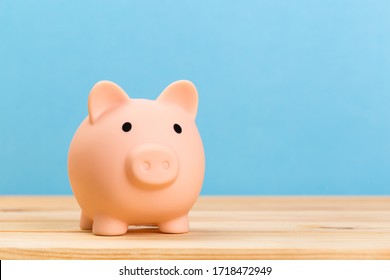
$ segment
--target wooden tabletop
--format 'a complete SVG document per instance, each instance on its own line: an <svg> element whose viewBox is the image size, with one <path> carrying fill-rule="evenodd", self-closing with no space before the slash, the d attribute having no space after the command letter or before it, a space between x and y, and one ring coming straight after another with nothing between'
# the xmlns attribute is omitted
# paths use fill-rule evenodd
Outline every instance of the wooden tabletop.
<svg viewBox="0 0 390 280"><path fill-rule="evenodd" d="M190 232L186 234L164 234L153 228L140 228L130 227L127 235L116 237L95 236L89 231L80 231L79 226L79 208L74 198L67 196L60 197L46 196L27 197L11 196L0 196L0 259L390 259L390 197L210 197L200 197L190 214Z"/></svg>

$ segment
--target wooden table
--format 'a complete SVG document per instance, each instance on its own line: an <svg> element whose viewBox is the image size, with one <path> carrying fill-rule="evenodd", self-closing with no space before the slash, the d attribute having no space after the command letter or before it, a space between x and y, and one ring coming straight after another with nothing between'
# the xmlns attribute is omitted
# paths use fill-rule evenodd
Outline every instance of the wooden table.
<svg viewBox="0 0 390 280"><path fill-rule="evenodd" d="M95 236L89 231L80 231L79 226L79 208L73 197L41 197L0 196L0 259L390 259L390 197L210 197L200 197L190 214L191 232L186 234L163 234L154 228L140 228L130 227L127 235L116 237Z"/></svg>

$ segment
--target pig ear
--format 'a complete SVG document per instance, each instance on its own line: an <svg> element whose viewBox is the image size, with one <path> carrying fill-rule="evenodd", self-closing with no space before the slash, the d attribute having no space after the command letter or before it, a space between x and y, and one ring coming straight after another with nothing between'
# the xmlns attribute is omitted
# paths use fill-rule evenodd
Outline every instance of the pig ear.
<svg viewBox="0 0 390 280"><path fill-rule="evenodd" d="M130 98L127 95L119 86L112 82L108 81L101 81L96 83L92 89L89 96L88 103L89 119L91 124L93 124L106 112L122 104L123 103L128 102Z"/></svg>
<svg viewBox="0 0 390 280"><path fill-rule="evenodd" d="M163 91L157 99L158 102L168 103L179 107L186 111L194 120L197 114L198 102L198 96L197 91L194 85L189 81L185 80L181 80L172 83Z"/></svg>

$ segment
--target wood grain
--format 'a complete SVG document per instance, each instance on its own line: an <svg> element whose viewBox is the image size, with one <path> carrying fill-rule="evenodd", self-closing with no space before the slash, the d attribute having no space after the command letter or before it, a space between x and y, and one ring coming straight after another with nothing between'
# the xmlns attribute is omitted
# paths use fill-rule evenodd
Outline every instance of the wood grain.
<svg viewBox="0 0 390 280"><path fill-rule="evenodd" d="M156 228L146 227L130 227L127 235L116 237L107 237L95 236L89 231L81 231L78 226L80 210L73 197L38 196L34 197L2 196L0 200L0 259L390 259L390 197L384 197L210 197L200 197L190 214L191 233L175 235L160 233Z"/></svg>

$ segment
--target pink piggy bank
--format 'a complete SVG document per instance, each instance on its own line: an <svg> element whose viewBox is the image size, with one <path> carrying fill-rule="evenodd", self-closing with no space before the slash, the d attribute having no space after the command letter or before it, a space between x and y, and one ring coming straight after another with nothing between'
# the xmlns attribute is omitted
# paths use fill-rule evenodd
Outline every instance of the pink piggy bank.
<svg viewBox="0 0 390 280"><path fill-rule="evenodd" d="M98 82L92 89L89 96L88 105L89 116L84 120L76 132L70 145L68 157L68 173L73 192L81 208L80 228L86 230L92 230L95 235L121 235L127 233L129 225L156 225L163 233L184 233L189 231L188 214L199 194L203 183L205 164L203 145L195 123L198 104L198 97L196 89L190 81L176 81L168 86L156 100L132 99L117 85L108 81Z"/></svg>

